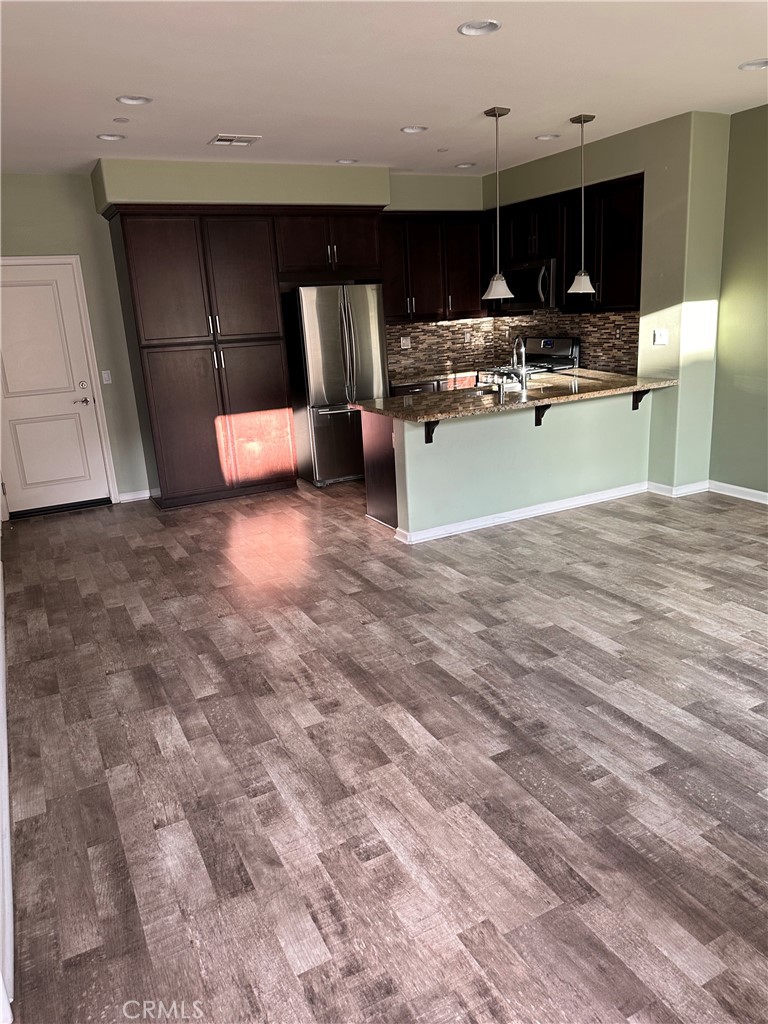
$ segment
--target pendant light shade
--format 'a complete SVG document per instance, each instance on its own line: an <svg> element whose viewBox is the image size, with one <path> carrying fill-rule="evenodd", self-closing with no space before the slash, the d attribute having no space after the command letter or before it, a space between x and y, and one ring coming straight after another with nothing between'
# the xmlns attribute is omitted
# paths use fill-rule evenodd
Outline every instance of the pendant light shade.
<svg viewBox="0 0 768 1024"><path fill-rule="evenodd" d="M505 116L510 112L509 108L499 107L494 107L484 111L484 115L495 118L495 167L496 189L496 272L492 277L488 287L481 300L501 299L514 297L507 285L504 277L500 270L500 235L499 231L500 219L499 172L499 118Z"/></svg>
<svg viewBox="0 0 768 1024"><path fill-rule="evenodd" d="M588 272L585 268L585 185L584 172L584 125L594 120L596 115L588 114L580 114L571 118L571 123L580 125L581 138L580 147L581 177L581 268L576 274L572 285L568 290L568 294L594 294L595 290L591 282Z"/></svg>

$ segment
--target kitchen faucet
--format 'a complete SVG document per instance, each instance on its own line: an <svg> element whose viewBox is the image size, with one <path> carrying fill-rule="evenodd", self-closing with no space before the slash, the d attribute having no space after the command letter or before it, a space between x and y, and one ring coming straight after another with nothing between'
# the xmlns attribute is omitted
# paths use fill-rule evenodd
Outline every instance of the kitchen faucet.
<svg viewBox="0 0 768 1024"><path fill-rule="evenodd" d="M526 366L525 359L526 355L525 344L521 336L517 336L515 340L512 352L512 369L515 375L520 382L523 392L525 392L527 387ZM518 350L520 351L521 359L520 364L518 364Z"/></svg>

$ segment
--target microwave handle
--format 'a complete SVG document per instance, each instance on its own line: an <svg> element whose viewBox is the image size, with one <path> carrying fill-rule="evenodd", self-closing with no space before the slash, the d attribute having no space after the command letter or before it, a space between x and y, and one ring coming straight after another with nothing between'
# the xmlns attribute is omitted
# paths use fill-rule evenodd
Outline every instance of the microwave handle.
<svg viewBox="0 0 768 1024"><path fill-rule="evenodd" d="M540 298L543 305L546 304L546 301L542 286L543 279L546 273L546 269L543 265L540 270L537 282L537 287Z"/></svg>

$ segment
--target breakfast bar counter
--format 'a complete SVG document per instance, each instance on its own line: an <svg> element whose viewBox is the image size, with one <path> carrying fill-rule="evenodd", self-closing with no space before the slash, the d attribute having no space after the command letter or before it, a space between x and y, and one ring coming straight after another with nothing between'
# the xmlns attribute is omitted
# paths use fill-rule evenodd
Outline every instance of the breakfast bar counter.
<svg viewBox="0 0 768 1024"><path fill-rule="evenodd" d="M594 370L577 368L557 373L538 374L529 379L526 391L506 391L501 401L499 389L486 386L429 393L410 394L358 402L356 407L365 412L374 413L394 419L416 423L439 422L446 419L455 419L587 400L622 394L643 395L652 390L674 386L679 382L675 379L639 377Z"/></svg>
<svg viewBox="0 0 768 1024"><path fill-rule="evenodd" d="M631 376L579 368L531 377L525 392L506 390L502 398L497 385L360 401L369 517L395 528L397 540L415 543L647 490L652 401L665 402L665 390L676 387L678 380Z"/></svg>

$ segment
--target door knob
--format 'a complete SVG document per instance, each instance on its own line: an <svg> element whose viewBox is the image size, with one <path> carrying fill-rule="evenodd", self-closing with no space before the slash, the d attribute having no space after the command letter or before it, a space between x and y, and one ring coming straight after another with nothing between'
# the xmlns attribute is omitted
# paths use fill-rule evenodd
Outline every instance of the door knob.
<svg viewBox="0 0 768 1024"><path fill-rule="evenodd" d="M74 400L73 404L82 404L86 405L86 406L90 404L90 399L87 397L78 400Z"/></svg>

